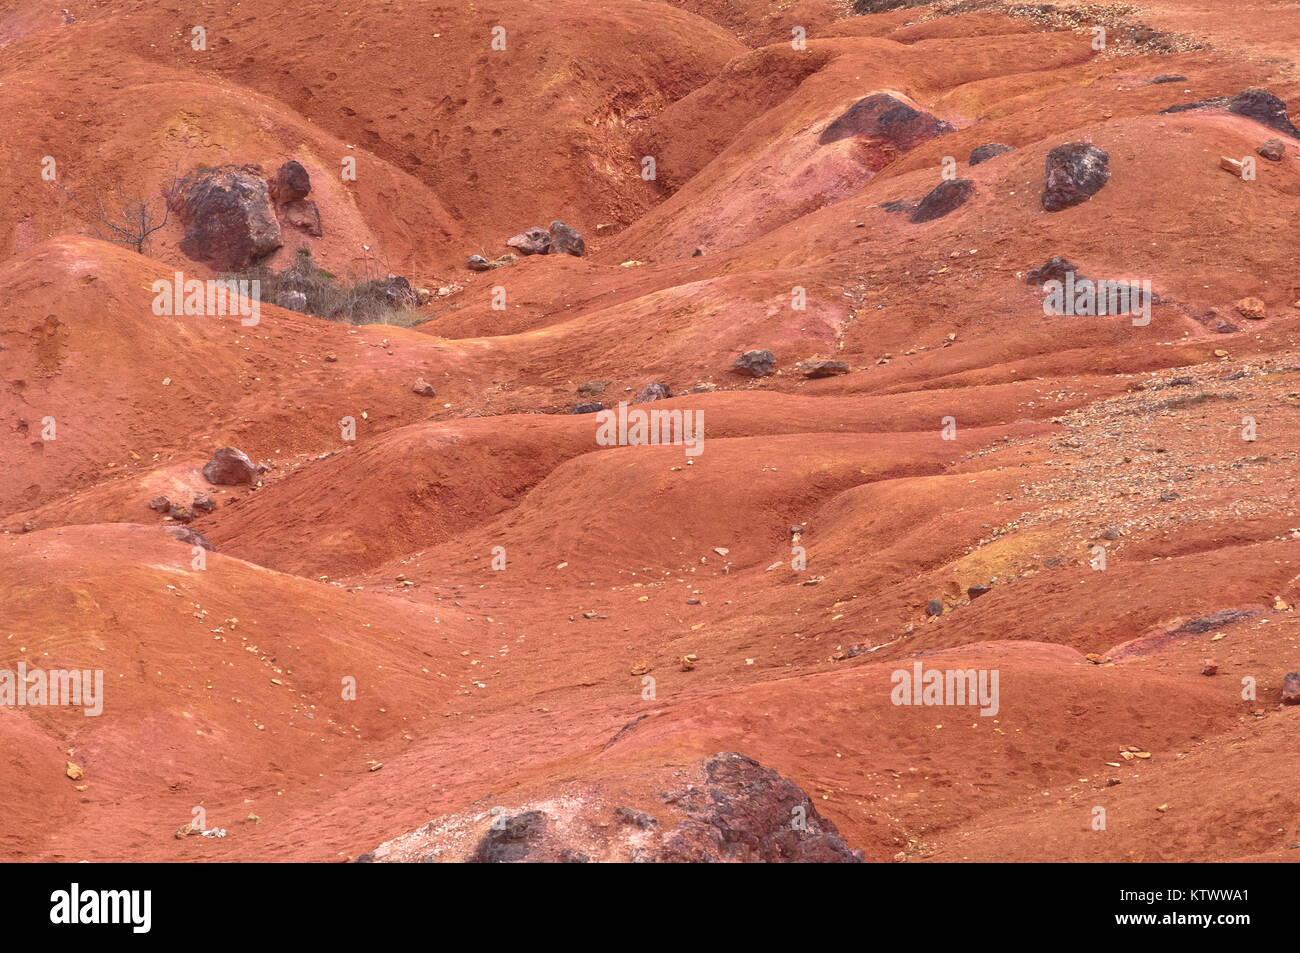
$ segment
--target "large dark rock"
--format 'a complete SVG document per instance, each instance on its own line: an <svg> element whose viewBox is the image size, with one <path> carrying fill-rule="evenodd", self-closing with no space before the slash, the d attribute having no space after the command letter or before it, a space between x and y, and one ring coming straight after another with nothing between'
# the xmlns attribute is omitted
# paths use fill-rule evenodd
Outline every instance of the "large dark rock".
<svg viewBox="0 0 1300 953"><path fill-rule="evenodd" d="M701 764L705 777L704 785L692 786L679 796L675 805L688 816L666 835L654 860L662 862L696 861L771 862L863 862L862 852L848 848L833 822L819 814L811 800L796 784L749 758L734 752L723 752L706 759ZM794 818L801 818L801 826L796 826Z"/></svg>
<svg viewBox="0 0 1300 953"><path fill-rule="evenodd" d="M576 415L596 413L604 409L603 403L599 402L583 402L575 405L570 412L571 415Z"/></svg>
<svg viewBox="0 0 1300 953"><path fill-rule="evenodd" d="M975 187L973 180L957 178L943 181L924 197L916 208L911 211L908 220L914 224L927 222L947 215L965 203L974 191Z"/></svg>
<svg viewBox="0 0 1300 953"><path fill-rule="evenodd" d="M1009 146L999 143L989 143L977 147L971 151L968 161L969 166L974 166L1003 153L1014 151L1014 147Z"/></svg>
<svg viewBox="0 0 1300 953"><path fill-rule="evenodd" d="M1300 138L1300 130L1290 122L1285 102L1265 89L1251 87L1231 97L1218 97L1172 106L1162 111L1162 115L1211 108L1225 108L1229 111L1251 119L1294 138Z"/></svg>
<svg viewBox="0 0 1300 953"><path fill-rule="evenodd" d="M218 271L237 271L282 246L281 231L259 166L226 166L199 169L179 180L167 197L169 208L177 214L186 229L180 248L190 258L207 264Z"/></svg>
<svg viewBox="0 0 1300 953"><path fill-rule="evenodd" d="M1292 137L1300 138L1300 130L1291 123L1285 102L1265 89L1259 88L1250 88L1237 94L1230 99L1228 105L1229 111L1252 119L1268 127Z"/></svg>
<svg viewBox="0 0 1300 953"><path fill-rule="evenodd" d="M1110 176L1107 153L1086 142L1072 142L1055 147L1048 153L1045 163L1045 187L1041 197L1042 207L1048 211L1058 211L1086 202L1107 183Z"/></svg>
<svg viewBox="0 0 1300 953"><path fill-rule="evenodd" d="M289 160L281 166L269 187L271 195L277 203L290 203L305 198L311 189L309 176L305 168L297 161Z"/></svg>
<svg viewBox="0 0 1300 953"><path fill-rule="evenodd" d="M888 94L876 93L861 99L830 124L819 137L819 144L824 145L852 137L888 140L900 151L906 151L925 141L955 131L953 125L930 114L922 112Z"/></svg>
<svg viewBox="0 0 1300 953"><path fill-rule="evenodd" d="M743 373L748 373L755 377L763 377L772 373L775 362L775 355L769 350L750 350L745 352L734 361L732 367Z"/></svg>
<svg viewBox="0 0 1300 953"><path fill-rule="evenodd" d="M545 254L550 252L552 245L552 236L547 230L539 227L534 227L505 241L507 245L514 248L524 255Z"/></svg>
<svg viewBox="0 0 1300 953"><path fill-rule="evenodd" d="M210 484L221 485L256 484L264 468L256 465L241 451L236 448L227 446L217 450L212 459L202 469L203 476Z"/></svg>
<svg viewBox="0 0 1300 953"><path fill-rule="evenodd" d="M583 256L585 249L585 243L580 233L575 229L561 221L557 220L551 223L552 245L549 253L554 254L563 253L575 256Z"/></svg>
<svg viewBox="0 0 1300 953"><path fill-rule="evenodd" d="M528 856L534 845L546 833L547 817L542 811L531 810L507 818L501 826L492 828L481 840L475 853L466 861L472 863L509 863L522 861Z"/></svg>

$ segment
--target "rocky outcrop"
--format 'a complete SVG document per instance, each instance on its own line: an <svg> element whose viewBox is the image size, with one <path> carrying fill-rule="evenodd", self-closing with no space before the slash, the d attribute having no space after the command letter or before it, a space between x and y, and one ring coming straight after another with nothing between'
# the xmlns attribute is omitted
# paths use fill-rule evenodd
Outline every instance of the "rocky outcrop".
<svg viewBox="0 0 1300 953"><path fill-rule="evenodd" d="M260 167L227 165L200 169L179 180L167 196L169 208L178 215L185 227L185 235L179 247L186 255L219 271L238 271L282 246L281 232Z"/></svg>
<svg viewBox="0 0 1300 953"><path fill-rule="evenodd" d="M900 152L909 150L923 142L954 131L953 125L930 114L920 111L888 94L876 93L859 100L845 112L828 125L819 137L818 144L825 145L851 137L886 140Z"/></svg>
<svg viewBox="0 0 1300 953"><path fill-rule="evenodd" d="M1231 97L1218 97L1172 106L1162 111L1162 115L1195 110L1218 108L1240 115L1294 138L1300 138L1300 130L1290 121L1286 103L1266 89L1251 87Z"/></svg>
<svg viewBox="0 0 1300 953"><path fill-rule="evenodd" d="M209 483L216 485L256 484L265 468L254 464L243 452L234 447L227 446L219 449L203 468L202 473Z"/></svg>
<svg viewBox="0 0 1300 953"><path fill-rule="evenodd" d="M747 756L727 751L706 758L690 771L676 771L659 786L658 804L641 809L610 801L592 792L568 793L557 799L530 803L510 814L499 807L473 817L457 816L435 820L420 830L390 842L357 859L361 862L426 861L460 861L474 863L566 863L594 861L648 863L706 862L863 863L864 853L846 845L833 822L821 815L808 795L796 784ZM476 841L465 841L464 832L481 829Z"/></svg>

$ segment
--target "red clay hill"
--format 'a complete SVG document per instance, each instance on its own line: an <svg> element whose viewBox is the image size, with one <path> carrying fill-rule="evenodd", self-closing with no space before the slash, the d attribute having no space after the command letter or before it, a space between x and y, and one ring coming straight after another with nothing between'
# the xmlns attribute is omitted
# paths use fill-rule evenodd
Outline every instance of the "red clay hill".
<svg viewBox="0 0 1300 953"><path fill-rule="evenodd" d="M228 4L3 0L0 10L0 631L0 860L1202 861L1300 858L1294 744L1300 711L1300 518L1297 514L1300 299L1293 230L1300 213L1300 84L1294 63L1300 8L1282 0L1022 5L990 0L860 4L612 0ZM36 691L75 671L103 687L93 704L61 705Z"/></svg>

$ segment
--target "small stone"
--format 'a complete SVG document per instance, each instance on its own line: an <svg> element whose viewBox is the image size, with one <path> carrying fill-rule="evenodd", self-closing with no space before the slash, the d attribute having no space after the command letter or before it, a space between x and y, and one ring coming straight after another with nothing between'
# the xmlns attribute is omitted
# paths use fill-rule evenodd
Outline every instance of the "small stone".
<svg viewBox="0 0 1300 953"><path fill-rule="evenodd" d="M584 402L574 406L570 413L572 415L595 413L604 409L603 403L599 402Z"/></svg>
<svg viewBox="0 0 1300 953"><path fill-rule="evenodd" d="M428 397L432 397L436 396L434 387L426 381L423 377L418 377L412 387L412 392L418 395Z"/></svg>
<svg viewBox="0 0 1300 953"><path fill-rule="evenodd" d="M1220 157L1219 164L1220 168L1233 174L1240 178L1244 170L1244 164L1242 161L1228 157Z"/></svg>
<svg viewBox="0 0 1300 953"><path fill-rule="evenodd" d="M1215 676L1218 672L1218 665L1213 661L1208 659L1203 661L1203 666L1201 674L1204 676Z"/></svg>
<svg viewBox="0 0 1300 953"><path fill-rule="evenodd" d="M638 404L670 398L672 395L667 385L657 382L653 382L646 385L637 395L633 401L634 404Z"/></svg>
<svg viewBox="0 0 1300 953"><path fill-rule="evenodd" d="M1115 540L1120 538L1121 534L1119 527L1113 526L1109 527L1101 534L1101 538L1108 540Z"/></svg>
<svg viewBox="0 0 1300 953"><path fill-rule="evenodd" d="M1105 657L1097 653L1088 653L1085 657L1086 660L1091 663L1097 665L1103 664L1105 661Z"/></svg>
<svg viewBox="0 0 1300 953"><path fill-rule="evenodd" d="M1266 141L1256 150L1259 155L1268 160L1276 162L1280 162L1285 155L1286 148L1283 142L1278 139L1274 138Z"/></svg>
<svg viewBox="0 0 1300 953"><path fill-rule="evenodd" d="M75 781L81 780L84 776L84 772L82 768L69 760L66 764L66 773L67 777Z"/></svg>
<svg viewBox="0 0 1300 953"><path fill-rule="evenodd" d="M938 616L942 614L944 608L942 600L936 598L930 600L927 604L925 613L929 616Z"/></svg>
<svg viewBox="0 0 1300 953"><path fill-rule="evenodd" d="M186 524L190 522L194 519L194 511L189 507L172 503L169 512L170 517L178 523Z"/></svg>
<svg viewBox="0 0 1300 953"><path fill-rule="evenodd" d="M681 671L687 671L692 670L698 660L696 654L688 654L681 657Z"/></svg>
<svg viewBox="0 0 1300 953"><path fill-rule="evenodd" d="M968 597L972 602L979 597L992 591L991 587L983 585L977 585L968 587L967 592Z"/></svg>
<svg viewBox="0 0 1300 953"><path fill-rule="evenodd" d="M164 513L170 510L171 506L170 500L165 496L157 496L152 499L148 505L150 509L160 513Z"/></svg>
<svg viewBox="0 0 1300 953"><path fill-rule="evenodd" d="M192 509L207 513L213 512L215 508L215 502L210 495L204 493L196 495L193 499L191 505Z"/></svg>
<svg viewBox="0 0 1300 953"><path fill-rule="evenodd" d="M1262 319L1266 317L1266 305L1262 300L1254 297L1247 297L1236 302L1235 307L1238 312L1244 317L1254 320Z"/></svg>
<svg viewBox="0 0 1300 953"><path fill-rule="evenodd" d="M1214 349L1214 356L1221 358L1225 358L1229 357L1229 353L1225 350L1221 349Z"/></svg>
<svg viewBox="0 0 1300 953"><path fill-rule="evenodd" d="M1290 672L1285 676L1283 684L1281 701L1286 704L1295 704L1300 703L1300 672Z"/></svg>
<svg viewBox="0 0 1300 953"><path fill-rule="evenodd" d="M597 395L603 392L606 388L608 382L602 381L590 381L582 383L578 386L577 391L580 396L589 397Z"/></svg>
<svg viewBox="0 0 1300 953"><path fill-rule="evenodd" d="M476 254L470 257L466 263L466 267L470 270L481 272L493 269L493 264L482 256Z"/></svg>
<svg viewBox="0 0 1300 953"><path fill-rule="evenodd" d="M636 676L644 675L650 671L650 666L648 662L639 662L631 667L630 672L631 675Z"/></svg>
<svg viewBox="0 0 1300 953"><path fill-rule="evenodd" d="M966 203L975 190L975 184L972 180L958 178L943 181L926 195L916 207L909 213L909 221L914 224L925 223L948 215Z"/></svg>

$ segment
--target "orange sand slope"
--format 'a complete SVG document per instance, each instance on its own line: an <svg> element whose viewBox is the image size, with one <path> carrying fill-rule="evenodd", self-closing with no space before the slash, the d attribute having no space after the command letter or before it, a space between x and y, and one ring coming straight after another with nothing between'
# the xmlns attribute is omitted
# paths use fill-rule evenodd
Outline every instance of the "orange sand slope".
<svg viewBox="0 0 1300 953"><path fill-rule="evenodd" d="M1280 0L1058 4L1055 15L1011 16L1002 0L936 3L857 17L837 0L415 2L226 4L0 0L0 318L0 703L8 672L102 672L101 714L70 705L0 704L0 860L845 859L876 861L1300 860L1293 750L1300 708L1285 703L1287 673L1300 671L1300 518L1297 514L1300 299L1293 230L1300 215L1300 139L1222 104L1166 114L1166 108L1266 88L1300 121L1300 8ZM147 199L198 165L303 163L323 233L287 232L268 264L283 269L303 246L336 275L399 273L434 293L413 328L335 323L262 301L260 318L156 314L154 281L216 275L181 249L186 227L173 217L141 253L105 240L42 171L47 155L71 191L104 177ZM1087 278L1150 282L1148 316L1045 314L1043 290L1025 278L1057 255ZM652 381L674 396L634 407L696 421L699 446L608 441L578 403L628 404ZM1042 203L1049 152L1076 141L1106 152L1110 178L1085 202L1051 212ZM489 273L466 270L469 255L502 256L508 237L559 218L583 233L585 255L528 255ZM918 670L996 676L997 704L929 704L896 686ZM714 754L734 751L787 780L720 808L696 803L719 773L761 771ZM874 95L921 113L905 133L845 132ZM266 468L255 485L211 485L202 469L226 445ZM972 183L951 212L915 223L913 210L947 175ZM187 524L214 548L196 548L150 500L187 504L202 493L215 503ZM704 849L694 837L722 814L749 828ZM732 362L757 348L775 355L770 376L740 374ZM816 842L786 834L795 790ZM970 150L989 142L1014 147L972 167ZM1254 160L1253 176L1223 169L1220 158ZM1278 162L1256 153L1271 138L1285 147ZM801 361L845 364L814 377Z"/></svg>

